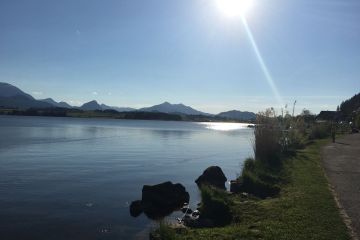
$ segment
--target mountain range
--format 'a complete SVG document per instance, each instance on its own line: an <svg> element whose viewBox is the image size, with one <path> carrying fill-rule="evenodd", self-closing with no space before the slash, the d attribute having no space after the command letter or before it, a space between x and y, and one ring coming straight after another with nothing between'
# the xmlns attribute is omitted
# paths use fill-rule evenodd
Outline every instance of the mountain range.
<svg viewBox="0 0 360 240"><path fill-rule="evenodd" d="M228 119L245 120L251 120L256 118L255 113L249 112L243 112L235 110L220 113L216 115L199 111L189 106L182 104L173 104L166 102L149 107L137 109L134 108L109 106L104 104L100 104L95 100L86 103L79 107L72 106L65 102L57 102L51 98L41 99L37 100L30 95L24 92L11 84L0 82L0 108L14 108L18 109L39 108L53 108L78 109L86 111L103 110L114 110L120 112L129 112L133 111L148 112L170 113L177 114L192 115L215 116Z"/></svg>
<svg viewBox="0 0 360 240"><path fill-rule="evenodd" d="M202 112L194 109L190 107L180 103L181 104L172 104L168 102L164 102L164 103L152 106L152 107L143 108L139 109L139 111L150 112L157 112L170 113L174 113L190 115L213 115L211 114Z"/></svg>
<svg viewBox="0 0 360 240"><path fill-rule="evenodd" d="M47 98L46 99L42 99L38 100L40 101L51 104L52 105L56 107L65 108L71 108L73 107L68 104L68 103L61 101L63 102L57 102L55 101L51 98Z"/></svg>
<svg viewBox="0 0 360 240"><path fill-rule="evenodd" d="M17 108L25 109L28 108L48 108L52 107L52 105L48 103L36 100L30 95L24 92L18 88L10 84L6 83L1 83L0 81L0 107Z"/></svg>

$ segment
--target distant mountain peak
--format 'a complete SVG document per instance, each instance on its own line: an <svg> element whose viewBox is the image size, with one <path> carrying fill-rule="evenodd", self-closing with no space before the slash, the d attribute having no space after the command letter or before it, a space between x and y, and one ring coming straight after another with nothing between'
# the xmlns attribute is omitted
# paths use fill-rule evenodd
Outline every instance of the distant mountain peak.
<svg viewBox="0 0 360 240"><path fill-rule="evenodd" d="M56 101L51 98L47 98L43 99L39 99L39 101L47 102L52 103L58 103Z"/></svg>
<svg viewBox="0 0 360 240"><path fill-rule="evenodd" d="M189 115L210 115L210 114L202 112L185 105L181 103L177 104L172 104L166 101L161 104L156 105L149 107L139 109L139 111L152 112L174 113L177 113Z"/></svg>
<svg viewBox="0 0 360 240"><path fill-rule="evenodd" d="M92 100L92 101L85 103L80 107L80 109L88 111L98 110L102 110L102 108L98 103L96 100Z"/></svg>
<svg viewBox="0 0 360 240"><path fill-rule="evenodd" d="M16 108L20 109L37 108L49 108L53 107L53 105L45 102L39 101L35 99L30 95L24 92L18 88L8 83L0 82L0 107Z"/></svg>
<svg viewBox="0 0 360 240"><path fill-rule="evenodd" d="M35 100L32 96L24 92L18 88L8 83L2 82L0 82L0 97L9 97L22 96L32 100Z"/></svg>

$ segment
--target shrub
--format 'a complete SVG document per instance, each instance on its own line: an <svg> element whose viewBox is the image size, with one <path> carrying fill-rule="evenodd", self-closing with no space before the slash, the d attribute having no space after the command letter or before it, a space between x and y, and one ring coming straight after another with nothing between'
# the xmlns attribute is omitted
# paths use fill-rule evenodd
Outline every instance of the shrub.
<svg viewBox="0 0 360 240"><path fill-rule="evenodd" d="M281 143L281 131L280 126L278 120L275 116L275 113L273 109L270 109L263 113L258 114L256 121L255 131L254 132L255 138L253 147L256 161L260 161L264 165L271 167L276 167L281 164L281 160L280 160L282 148Z"/></svg>
<svg viewBox="0 0 360 240"><path fill-rule="evenodd" d="M360 113L357 113L354 117L354 126L359 129L360 127Z"/></svg>
<svg viewBox="0 0 360 240"><path fill-rule="evenodd" d="M305 134L296 128L289 130L287 135L288 143L287 141L287 146L285 150L285 152L292 152L296 150L297 149L303 149L306 143L305 138Z"/></svg>
<svg viewBox="0 0 360 240"><path fill-rule="evenodd" d="M247 171L255 171L256 165L256 163L254 159L252 158L247 158L244 162L243 168L243 172L246 168Z"/></svg>
<svg viewBox="0 0 360 240"><path fill-rule="evenodd" d="M201 218L206 218L212 220L216 226L223 226L231 222L232 216L230 211L229 204L227 201L227 193L224 191L216 189L206 186L201 186L201 196L202 200L200 210L201 214Z"/></svg>
<svg viewBox="0 0 360 240"><path fill-rule="evenodd" d="M245 167L245 165L243 169L242 174L240 178L241 183L241 187L240 187L242 192L246 192L258 197L263 198L270 197L274 196L278 194L280 190L275 184L280 180L279 176L270 173L260 169L259 165L255 171Z"/></svg>
<svg viewBox="0 0 360 240"><path fill-rule="evenodd" d="M309 139L311 140L316 139L320 139L327 138L331 136L331 124L327 123L319 123L312 125L312 126L310 130Z"/></svg>

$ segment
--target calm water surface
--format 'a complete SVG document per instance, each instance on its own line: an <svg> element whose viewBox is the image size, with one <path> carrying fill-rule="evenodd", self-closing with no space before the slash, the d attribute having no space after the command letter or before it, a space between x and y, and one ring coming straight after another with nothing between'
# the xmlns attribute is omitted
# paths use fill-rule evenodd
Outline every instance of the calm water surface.
<svg viewBox="0 0 360 240"><path fill-rule="evenodd" d="M0 116L0 239L34 239L38 240L67 239L147 239L147 232L154 224L143 215L133 219L129 214L129 203L134 200L141 199L141 189L144 184L155 184L167 181L182 183L190 193L192 206L199 202L199 195L194 181L207 166L216 165L221 167L228 179L233 179L239 174L243 160L252 154L251 142L253 138L253 129L246 128L247 124L212 124L202 123L101 119L91 119Z"/></svg>

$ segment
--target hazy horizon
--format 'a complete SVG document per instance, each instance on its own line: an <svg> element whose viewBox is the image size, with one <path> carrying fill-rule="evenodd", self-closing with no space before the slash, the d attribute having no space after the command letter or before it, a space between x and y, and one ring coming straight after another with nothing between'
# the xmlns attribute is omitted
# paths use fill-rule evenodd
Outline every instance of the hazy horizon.
<svg viewBox="0 0 360 240"><path fill-rule="evenodd" d="M64 101L76 106L92 100L112 106L140 108L162 103L166 101L173 103L183 103L203 112L216 113L233 109L257 112L273 106L278 110L286 104L291 108L296 99L296 114L305 108L315 113L324 110L335 110L337 105L360 91L360 48L358 44L360 40L360 2L354 0L346 1L312 1L306 0L292 1L278 0L269 2L254 0L254 5L246 15L246 25L242 19L225 16L218 8L214 0L193 0L171 1L162 0L144 1L135 0L129 1L50 1L41 0L33 2L19 1L1 1L0 6L0 81L12 84L39 99L50 97L57 101Z"/></svg>

